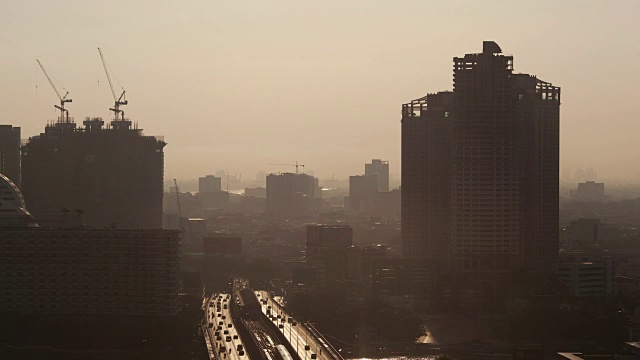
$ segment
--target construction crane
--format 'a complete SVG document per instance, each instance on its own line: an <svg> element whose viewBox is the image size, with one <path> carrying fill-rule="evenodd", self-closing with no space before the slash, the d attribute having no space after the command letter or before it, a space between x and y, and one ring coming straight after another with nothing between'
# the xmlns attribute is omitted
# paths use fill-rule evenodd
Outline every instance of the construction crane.
<svg viewBox="0 0 640 360"><path fill-rule="evenodd" d="M269 165L286 166L294 166L296 170L296 176L298 173L298 168L301 167L305 167L305 165L303 164L299 164L296 160L295 164L271 164Z"/></svg>
<svg viewBox="0 0 640 360"><path fill-rule="evenodd" d="M185 231L183 222L182 217L181 205L179 195L179 189L176 178L175 180L174 178L174 182L176 190L176 194L178 209L178 218L180 229L182 232L183 234Z"/></svg>
<svg viewBox="0 0 640 360"><path fill-rule="evenodd" d="M36 59L37 62L40 67L60 100L60 105L54 105L55 108L61 111L61 121L65 123L69 122L68 110L65 107L65 103L73 101L67 98L69 93L63 86L63 90L66 91L65 95L61 96L53 81L51 79L49 75L40 61Z"/></svg>
<svg viewBox="0 0 640 360"><path fill-rule="evenodd" d="M122 87L122 94L118 97L115 92L105 59L102 52L98 46L98 49L102 62L110 87L115 103L114 107L109 109L114 112L115 117L114 121L124 121L124 111L120 109L120 105L127 105L128 103L125 96L125 91Z"/></svg>

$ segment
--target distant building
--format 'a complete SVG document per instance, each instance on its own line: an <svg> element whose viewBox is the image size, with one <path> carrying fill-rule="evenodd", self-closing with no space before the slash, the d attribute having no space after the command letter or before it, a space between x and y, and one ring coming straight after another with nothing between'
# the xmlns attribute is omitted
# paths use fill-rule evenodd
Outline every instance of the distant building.
<svg viewBox="0 0 640 360"><path fill-rule="evenodd" d="M389 191L389 162L378 159L373 159L370 164L365 164L365 175L377 175L377 191L384 192Z"/></svg>
<svg viewBox="0 0 640 360"><path fill-rule="evenodd" d="M258 187L254 188L245 188L244 196L251 197L262 198L266 198L266 188L261 187Z"/></svg>
<svg viewBox="0 0 640 360"><path fill-rule="evenodd" d="M203 250L205 254L232 255L237 255L242 253L242 238L237 236L221 234L216 234L202 237L203 245Z"/></svg>
<svg viewBox="0 0 640 360"><path fill-rule="evenodd" d="M281 173L283 174L271 174L267 175L266 188L267 210L285 216L301 216L308 215L312 212L320 207L321 191L318 184L318 179L306 174Z"/></svg>
<svg viewBox="0 0 640 360"><path fill-rule="evenodd" d="M162 138L142 135L142 130L131 126L131 120L113 120L106 128L101 118L85 119L83 128L76 128L75 122L59 122L47 125L44 133L30 138L22 153L22 191L29 209L42 226L57 226L62 210L83 212L85 225L97 228L142 229L160 229L162 225L162 210L164 163L163 149L166 144Z"/></svg>
<svg viewBox="0 0 640 360"><path fill-rule="evenodd" d="M202 245L203 243L203 239L207 232L207 220L200 218L190 218L185 220L185 230L183 244L183 248L184 252L189 252L202 253L203 249Z"/></svg>
<svg viewBox="0 0 640 360"><path fill-rule="evenodd" d="M408 258L420 258L425 262L436 264L441 273L440 283L453 284L459 291L467 287L471 293L481 282L489 294L520 270L551 273L555 270L559 245L558 202L560 88L529 74L514 74L513 57L504 55L496 42L484 41L482 52L454 58L454 91L427 95L402 105L402 254Z"/></svg>
<svg viewBox="0 0 640 360"><path fill-rule="evenodd" d="M374 196L374 201L373 215L387 221L392 220L400 220L401 214L401 189L395 189L391 191L381 192L377 192Z"/></svg>
<svg viewBox="0 0 640 360"><path fill-rule="evenodd" d="M6 176L19 188L21 188L21 167L20 148L21 144L20 133L21 128L8 125L0 125L0 174L4 174Z"/></svg>
<svg viewBox="0 0 640 360"><path fill-rule="evenodd" d="M222 178L211 175L207 175L204 177L199 177L199 193L209 193L218 192L222 191Z"/></svg>
<svg viewBox="0 0 640 360"><path fill-rule="evenodd" d="M557 264L556 275L570 290L575 296L584 297L609 297L613 295L615 273L614 268L613 259L605 257L596 260L584 259L576 261L564 261Z"/></svg>
<svg viewBox="0 0 640 360"><path fill-rule="evenodd" d="M372 175L364 175L350 176L349 181L349 196L348 200L349 202L348 207L351 211L372 213L374 206L374 198L378 188L378 177L377 173Z"/></svg>
<svg viewBox="0 0 640 360"><path fill-rule="evenodd" d="M571 199L578 201L591 202L603 202L609 200L609 197L605 195L605 183L597 183L594 181L588 181L583 183L578 183L577 190L570 190L570 195Z"/></svg>
<svg viewBox="0 0 640 360"><path fill-rule="evenodd" d="M332 287L340 284L344 284L347 279L349 272L349 260L348 251L353 242L353 231L351 227L343 225L338 226L328 225L308 225L306 239L306 259L308 264L318 269L320 285L326 287Z"/></svg>
<svg viewBox="0 0 640 360"><path fill-rule="evenodd" d="M569 234L569 239L572 244L595 244L599 242L599 237L600 229L602 225L599 219L595 218L583 218L572 221L568 228Z"/></svg>

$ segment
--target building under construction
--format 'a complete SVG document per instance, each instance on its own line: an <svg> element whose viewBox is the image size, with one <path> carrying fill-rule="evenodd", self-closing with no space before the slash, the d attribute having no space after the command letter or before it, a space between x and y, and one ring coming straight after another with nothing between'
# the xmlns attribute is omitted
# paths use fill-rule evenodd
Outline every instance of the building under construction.
<svg viewBox="0 0 640 360"><path fill-rule="evenodd" d="M164 161L163 149L166 144L161 137L146 136L127 119L115 120L105 127L102 118L87 118L83 122L84 127L77 127L73 119L68 117L47 125L44 133L30 138L22 150L23 193L28 207L41 226L63 226L73 223L98 228L112 227L134 229L160 229L162 225L162 208Z"/></svg>

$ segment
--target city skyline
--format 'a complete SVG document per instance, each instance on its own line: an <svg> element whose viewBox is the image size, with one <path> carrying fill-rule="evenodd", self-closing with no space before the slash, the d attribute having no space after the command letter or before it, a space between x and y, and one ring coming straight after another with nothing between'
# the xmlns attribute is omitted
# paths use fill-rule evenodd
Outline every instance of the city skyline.
<svg viewBox="0 0 640 360"><path fill-rule="evenodd" d="M253 176L258 171L277 172L284 170L268 164L301 161L320 178L347 177L364 161L377 157L390 161L390 173L400 175L399 114L395 105L426 89L450 89L451 80L432 69L442 68L451 57L474 48L482 40L494 40L518 55L517 69L554 79L568 90L563 100L564 119L561 134L561 175L573 173L577 167L594 167L603 179L637 180L639 160L633 135L638 126L632 119L639 105L631 99L634 87L627 79L640 76L632 62L639 46L633 40L640 30L631 18L640 6L634 2L617 2L615 6L592 3L588 6L546 1L529 4L491 3L470 13L464 3L448 5L406 1L405 7L394 4L341 5L341 12L331 10L333 4L313 5L311 9L292 3L247 5L195 3L177 6L145 3L128 4L126 12L115 13L120 6L64 4L54 6L44 2L37 6L10 2L2 16L4 28L0 36L8 46L0 64L7 73L0 95L0 102L12 124L21 127L23 139L38 134L47 121L55 118L56 97L34 60L40 59L57 82L69 90L74 102L67 107L78 122L86 116L101 116L108 122L111 98L96 47L101 46L116 76L128 93L127 115L150 135L165 135L168 144L166 178L195 178L218 168ZM499 22L488 23L482 19L501 10L510 13ZM534 18L540 27L525 27L516 32L503 31ZM436 38L421 37L417 45L414 35L450 29ZM45 33L31 29L34 24L50 30ZM65 52L59 51L59 39L65 40ZM424 13L430 14L430 21L420 21ZM24 43L32 44L28 50L21 50ZM541 28L554 28L548 35ZM617 66L609 66L614 55ZM118 22L107 21L117 15Z"/></svg>

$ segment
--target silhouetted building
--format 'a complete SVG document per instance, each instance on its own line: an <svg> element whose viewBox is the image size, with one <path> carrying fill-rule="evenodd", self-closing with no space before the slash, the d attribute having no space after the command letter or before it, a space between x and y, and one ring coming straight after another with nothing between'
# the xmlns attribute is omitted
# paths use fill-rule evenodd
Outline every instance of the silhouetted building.
<svg viewBox="0 0 640 360"><path fill-rule="evenodd" d="M609 297L613 295L615 273L613 259L605 257L596 260L590 259L570 260L561 262L557 264L556 273L557 277L568 287L573 295L581 297L595 296L596 297Z"/></svg>
<svg viewBox="0 0 640 360"><path fill-rule="evenodd" d="M572 244L581 244L585 245L590 244L595 244L599 242L599 235L601 224L600 220L596 218L583 218L572 221L567 230L569 231L569 239Z"/></svg>
<svg viewBox="0 0 640 360"><path fill-rule="evenodd" d="M578 201L593 202L603 202L608 200L608 196L605 195L605 183L597 183L594 181L587 181L583 183L578 183L577 190L571 190L570 195L571 199Z"/></svg>
<svg viewBox="0 0 640 360"><path fill-rule="evenodd" d="M348 200L349 202L348 206L350 211L365 212L372 213L374 206L374 197L378 188L378 177L377 173L372 175L364 175L350 176L349 181L349 196Z"/></svg>
<svg viewBox="0 0 640 360"><path fill-rule="evenodd" d="M219 192L222 191L222 178L211 175L207 175L204 177L200 177L199 180L199 190L198 190L200 194L205 193Z"/></svg>
<svg viewBox="0 0 640 360"><path fill-rule="evenodd" d="M5 270L0 273L0 311L13 311L26 313L147 315L173 315L179 311L180 269L178 232L166 230L95 230L34 228L12 229L0 228L0 262Z"/></svg>
<svg viewBox="0 0 640 360"><path fill-rule="evenodd" d="M389 162L378 159L373 159L370 164L365 164L365 175L377 175L377 191L384 192L389 191Z"/></svg>
<svg viewBox="0 0 640 360"><path fill-rule="evenodd" d="M559 243L558 223L559 121L560 89L531 75L513 73L513 57L502 55L498 44L485 40L482 54L467 54L462 58L454 58L454 90L425 96L402 106L402 250L405 257L421 257L436 264L442 272L454 274L454 284L473 284L479 281L492 283L510 277L515 270L524 269L552 273L555 269Z"/></svg>
<svg viewBox="0 0 640 360"><path fill-rule="evenodd" d="M21 170L20 147L21 142L20 135L20 128L9 125L0 125L0 174L4 174L6 176L19 188L21 188Z"/></svg>
<svg viewBox="0 0 640 360"><path fill-rule="evenodd" d="M62 209L83 211L86 226L99 228L110 227L134 229L158 229L162 227L162 211L164 158L163 149L166 144L161 138L143 135L141 130L131 126L131 122L127 120L112 121L110 126L103 128L104 122L99 118L86 118L83 128L76 128L75 122L59 122L47 125L44 133L30 138L22 153L23 192L29 209L42 226L57 225Z"/></svg>
<svg viewBox="0 0 640 360"><path fill-rule="evenodd" d="M0 204L0 287L0 311L45 314L74 314L155 315L175 315L179 310L178 292L181 286L180 279L179 235L177 231L157 230L98 230L37 228L25 207L20 192L5 176L0 175L0 190L4 194Z"/></svg>
<svg viewBox="0 0 640 360"><path fill-rule="evenodd" d="M391 191L381 192L377 192L374 196L374 207L373 216L379 217L383 220L399 220L401 215L401 189L395 189Z"/></svg>
<svg viewBox="0 0 640 360"><path fill-rule="evenodd" d="M261 187L257 187L255 188L245 188L245 190L244 195L248 197L265 198L266 198L266 188Z"/></svg>
<svg viewBox="0 0 640 360"><path fill-rule="evenodd" d="M267 210L277 213L281 215L290 216L309 215L311 211L318 209L320 205L321 193L318 183L318 179L312 176L305 174L281 173L283 174L271 174L267 175L266 188Z"/></svg>
<svg viewBox="0 0 640 360"><path fill-rule="evenodd" d="M321 286L330 287L334 286L340 283L344 284L349 274L349 263L348 249L352 246L353 240L353 231L351 226L341 225L307 225L306 246L306 259L308 264L318 270L318 280Z"/></svg>
<svg viewBox="0 0 640 360"><path fill-rule="evenodd" d="M219 234L202 237L204 254L234 255L241 254L242 250L242 238L237 236L220 234Z"/></svg>

